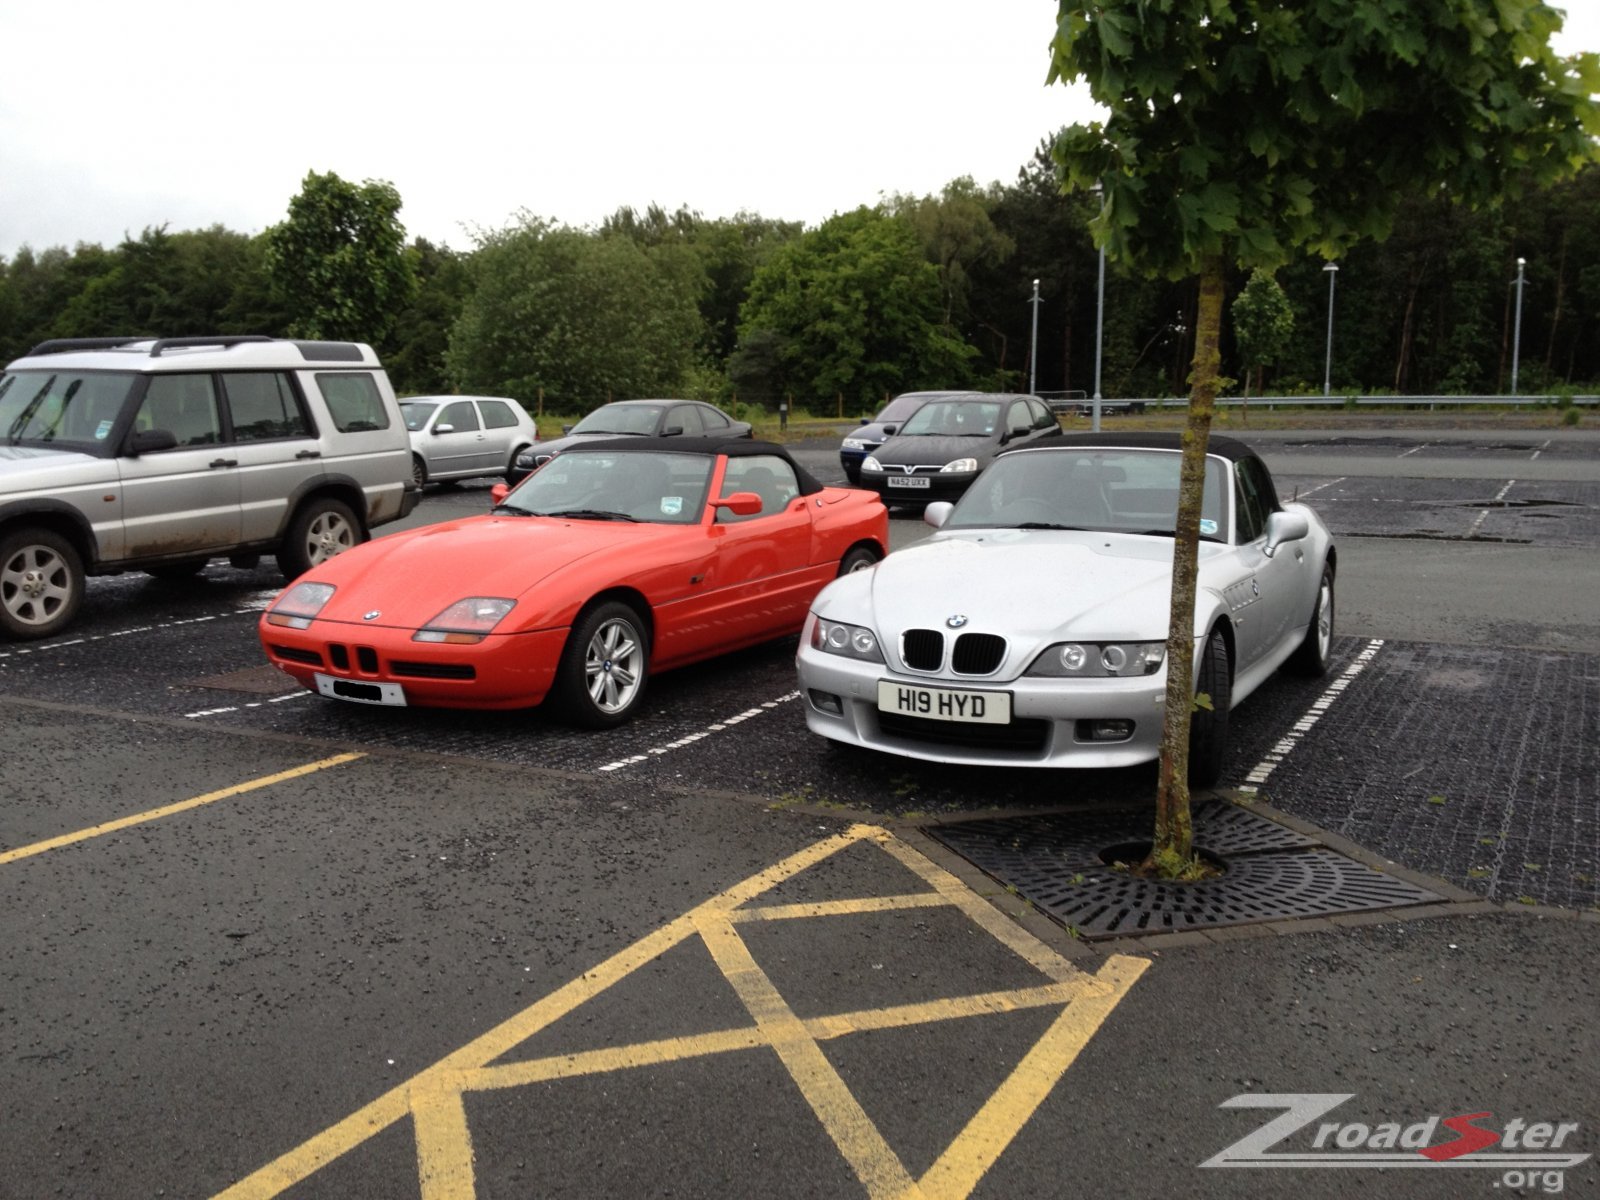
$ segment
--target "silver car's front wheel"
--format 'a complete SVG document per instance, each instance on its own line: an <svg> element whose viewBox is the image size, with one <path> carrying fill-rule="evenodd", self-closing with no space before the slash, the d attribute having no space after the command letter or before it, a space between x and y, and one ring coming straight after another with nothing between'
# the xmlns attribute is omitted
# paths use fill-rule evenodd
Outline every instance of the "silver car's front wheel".
<svg viewBox="0 0 1600 1200"><path fill-rule="evenodd" d="M365 540L365 533L350 508L341 501L325 498L311 501L302 508L291 522L281 550L277 556L279 565L286 577L292 580L319 564Z"/></svg>
<svg viewBox="0 0 1600 1200"><path fill-rule="evenodd" d="M72 544L54 532L40 529L20 531L0 540L0 627L13 638L28 639L50 637L69 625L82 601L85 586L82 562Z"/></svg>
<svg viewBox="0 0 1600 1200"><path fill-rule="evenodd" d="M566 716L578 724L595 728L612 727L626 720L639 703L648 678L648 638L638 613L627 604L611 601L590 610L575 624L562 657L553 694Z"/></svg>

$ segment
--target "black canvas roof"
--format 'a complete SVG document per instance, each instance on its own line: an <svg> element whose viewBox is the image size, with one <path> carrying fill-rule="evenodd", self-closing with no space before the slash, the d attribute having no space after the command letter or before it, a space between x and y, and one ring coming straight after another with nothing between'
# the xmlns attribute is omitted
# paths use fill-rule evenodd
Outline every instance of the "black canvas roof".
<svg viewBox="0 0 1600 1200"><path fill-rule="evenodd" d="M567 455L598 450L632 453L640 452L673 453L710 456L725 455L731 458L760 455L780 457L794 469L801 494L809 495L822 490L824 486L791 457L786 448L772 443L744 438L671 436L667 437L628 436L616 438L598 438L575 445L561 454Z"/></svg>
<svg viewBox="0 0 1600 1200"><path fill-rule="evenodd" d="M1102 431L1098 433L1067 433L1060 438L1037 444L1042 447L1053 446L1093 446L1144 449L1182 450L1181 434L1175 432L1115 433ZM1210 436L1207 443L1207 453L1233 461L1256 457L1256 452L1238 440L1225 436Z"/></svg>

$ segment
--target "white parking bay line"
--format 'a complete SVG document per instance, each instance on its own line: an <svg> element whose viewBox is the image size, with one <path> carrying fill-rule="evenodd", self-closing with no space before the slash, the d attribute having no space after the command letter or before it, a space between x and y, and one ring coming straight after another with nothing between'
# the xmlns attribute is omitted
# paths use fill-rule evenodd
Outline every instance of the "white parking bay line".
<svg viewBox="0 0 1600 1200"><path fill-rule="evenodd" d="M1383 639L1372 639L1355 659L1295 723L1293 727L1251 771L1238 791L1255 793L1276 768L1367 666L1384 644Z"/></svg>
<svg viewBox="0 0 1600 1200"><path fill-rule="evenodd" d="M1476 519L1466 535L1466 540L1470 540L1475 537L1490 511L1490 508L1484 508L1479 513ZM1490 506L1497 504L1502 501L1517 481L1511 478L1494 498Z"/></svg>
<svg viewBox="0 0 1600 1200"><path fill-rule="evenodd" d="M794 691L710 725L700 730L642 753L618 760L597 768L600 773L613 772L669 753L700 741L757 717L799 697L799 691Z"/></svg>
<svg viewBox="0 0 1600 1200"><path fill-rule="evenodd" d="M248 702L237 705L224 706L183 714L186 719L193 719L263 707L268 704L276 704L308 697L315 694L308 690L300 690L260 701Z"/></svg>
<svg viewBox="0 0 1600 1200"><path fill-rule="evenodd" d="M125 629L63 641L34 644L16 649L0 652L0 660L22 657L32 654L52 652L67 647L92 644L117 638L204 623L240 615L254 615L266 607L271 598L254 607L247 607L226 612Z"/></svg>

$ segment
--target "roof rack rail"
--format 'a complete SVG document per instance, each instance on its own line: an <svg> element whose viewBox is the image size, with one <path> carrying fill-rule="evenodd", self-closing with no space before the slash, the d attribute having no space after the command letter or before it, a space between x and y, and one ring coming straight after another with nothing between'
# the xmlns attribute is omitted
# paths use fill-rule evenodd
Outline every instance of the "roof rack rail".
<svg viewBox="0 0 1600 1200"><path fill-rule="evenodd" d="M117 348L152 339L148 335L142 336L73 338L50 339L40 343L27 352L27 357L75 351L85 351Z"/></svg>
<svg viewBox="0 0 1600 1200"><path fill-rule="evenodd" d="M160 357L166 349L208 346L224 348L239 344L271 342L277 339L264 335L221 335L217 336L194 336L158 339L150 349L150 357Z"/></svg>

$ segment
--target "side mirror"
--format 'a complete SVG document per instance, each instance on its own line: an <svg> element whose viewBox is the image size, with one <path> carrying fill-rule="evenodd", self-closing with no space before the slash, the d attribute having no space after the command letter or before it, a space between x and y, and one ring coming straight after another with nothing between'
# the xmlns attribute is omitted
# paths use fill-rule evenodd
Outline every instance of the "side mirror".
<svg viewBox="0 0 1600 1200"><path fill-rule="evenodd" d="M1280 544L1305 538L1309 533L1309 520L1303 512L1278 511L1271 514L1266 523L1266 541L1262 552L1268 557L1272 557Z"/></svg>
<svg viewBox="0 0 1600 1200"><path fill-rule="evenodd" d="M678 425L664 427L661 432L660 436L666 437L671 436L679 436L683 434L684 430L682 426Z"/></svg>
<svg viewBox="0 0 1600 1200"><path fill-rule="evenodd" d="M760 514L763 506L761 497L756 492L736 492L729 495L717 498L714 502L715 507L727 509L736 516L747 516Z"/></svg>
<svg viewBox="0 0 1600 1200"><path fill-rule="evenodd" d="M174 433L164 429L137 430L133 435L129 445L130 453L136 456L141 454L177 448L178 443Z"/></svg>
<svg viewBox="0 0 1600 1200"><path fill-rule="evenodd" d="M431 432L436 435L452 433L456 430L452 424L445 423L434 426Z"/></svg>
<svg viewBox="0 0 1600 1200"><path fill-rule="evenodd" d="M898 427L892 424L884 426L884 433L885 437L891 437L895 435Z"/></svg>
<svg viewBox="0 0 1600 1200"><path fill-rule="evenodd" d="M574 427L572 424L562 424L561 428L564 435L570 434Z"/></svg>
<svg viewBox="0 0 1600 1200"><path fill-rule="evenodd" d="M923 513L924 522L936 529L942 528L947 521L954 508L954 503L947 501L935 501L926 506Z"/></svg>
<svg viewBox="0 0 1600 1200"><path fill-rule="evenodd" d="M490 495L493 506L501 503L505 500L511 489L510 485L504 482L499 482L491 486Z"/></svg>
<svg viewBox="0 0 1600 1200"><path fill-rule="evenodd" d="M870 418L864 416L860 418L860 425L866 425L870 423Z"/></svg>

